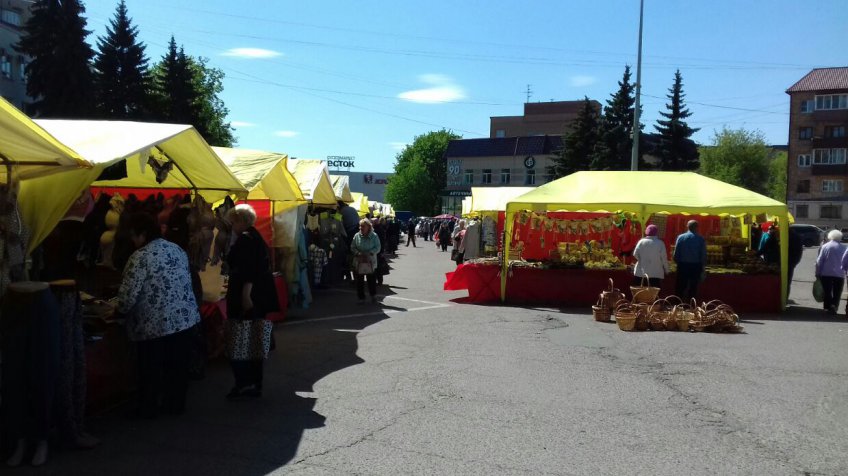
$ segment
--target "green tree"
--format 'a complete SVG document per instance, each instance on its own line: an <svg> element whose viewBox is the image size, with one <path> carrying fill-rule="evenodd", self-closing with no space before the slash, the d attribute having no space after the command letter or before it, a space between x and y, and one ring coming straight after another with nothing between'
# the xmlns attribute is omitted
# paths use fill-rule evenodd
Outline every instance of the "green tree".
<svg viewBox="0 0 848 476"><path fill-rule="evenodd" d="M27 94L35 100L29 113L41 117L68 118L88 118L93 114L93 75L89 64L95 52L85 40L90 31L86 30L85 9L79 0L38 0L31 6L32 14L23 28L24 32L15 50L32 58L26 67L27 81Z"/></svg>
<svg viewBox="0 0 848 476"><path fill-rule="evenodd" d="M219 95L223 92L223 82L224 74L220 69L208 67L206 58L195 59L187 55L182 47L178 48L175 40L172 35L167 52L159 63L152 68L152 73L154 88L155 119L165 122L188 124L193 125L198 131L211 145L222 146L232 146L235 142L233 129L226 119L228 110Z"/></svg>
<svg viewBox="0 0 848 476"><path fill-rule="evenodd" d="M684 104L685 95L682 90L682 77L678 69L675 74L674 83L667 96L670 102L666 104L667 112L659 112L664 119L659 119L654 127L660 135L658 147L655 152L661 159L661 169L669 171L694 170L698 168L698 152L689 138L700 129L689 127L685 119L691 116L691 113Z"/></svg>
<svg viewBox="0 0 848 476"><path fill-rule="evenodd" d="M590 166L592 170L630 170L631 159L633 120L635 101L634 95L635 85L630 82L631 74L629 64L625 69L622 80L618 82L620 88L611 97L604 108L604 113L600 126L599 138L594 149Z"/></svg>
<svg viewBox="0 0 848 476"><path fill-rule="evenodd" d="M100 115L106 118L123 119L142 119L145 115L145 110L150 106L148 60L145 54L145 46L137 40L138 31L129 18L125 2L121 0L114 17L107 28L106 35L97 39L98 53L94 61L95 73L95 88L98 108Z"/></svg>
<svg viewBox="0 0 848 476"><path fill-rule="evenodd" d="M769 157L770 151L761 132L742 129L734 130L725 128L721 131L715 133L711 145L700 149L700 173L707 176L729 183L740 186L755 192L768 195L769 181Z"/></svg>
<svg viewBox="0 0 848 476"><path fill-rule="evenodd" d="M768 191L767 195L783 203L786 203L787 185L787 174L788 156L786 152L782 151L772 151L769 166L769 174Z"/></svg>
<svg viewBox="0 0 848 476"><path fill-rule="evenodd" d="M405 147L396 157L396 162L392 179L387 186L386 193L387 200L398 210L408 209L422 215L430 215L437 211L440 205L440 192L446 186L447 176L445 154L450 140L459 139L459 136L450 131L443 129L439 131L433 131L415 138L412 144Z"/></svg>
<svg viewBox="0 0 848 476"><path fill-rule="evenodd" d="M548 172L555 178L563 177L578 171L590 169L592 154L598 140L599 129L599 112L589 98L585 96L583 106L573 124L571 131L565 134L562 147L553 158L553 165L548 168Z"/></svg>

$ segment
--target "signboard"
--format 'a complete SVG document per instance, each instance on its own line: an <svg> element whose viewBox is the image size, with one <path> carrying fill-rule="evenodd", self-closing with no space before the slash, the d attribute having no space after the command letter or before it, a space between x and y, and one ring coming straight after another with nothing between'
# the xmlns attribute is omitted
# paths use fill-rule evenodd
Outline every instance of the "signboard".
<svg viewBox="0 0 848 476"><path fill-rule="evenodd" d="M345 168L349 169L355 167L355 156L327 156L327 163L329 168Z"/></svg>
<svg viewBox="0 0 848 476"><path fill-rule="evenodd" d="M363 174L363 184L372 184L383 185L388 184L389 180L388 177L382 178L376 178L371 174Z"/></svg>
<svg viewBox="0 0 848 476"><path fill-rule="evenodd" d="M447 162L447 186L456 186L462 184L462 159L449 159Z"/></svg>

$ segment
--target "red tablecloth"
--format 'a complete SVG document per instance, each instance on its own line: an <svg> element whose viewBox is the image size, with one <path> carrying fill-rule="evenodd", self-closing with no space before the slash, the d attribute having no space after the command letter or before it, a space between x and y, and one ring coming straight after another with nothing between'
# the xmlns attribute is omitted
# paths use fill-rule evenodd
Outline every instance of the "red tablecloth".
<svg viewBox="0 0 848 476"><path fill-rule="evenodd" d="M609 278L613 279L616 287L625 291L629 298L629 287L633 277L627 270L603 270L514 268L507 282L506 296L509 303L550 304L569 306L590 306L596 302L600 291L608 287ZM718 299L730 305L738 312L780 312L780 280L778 275L758 275L712 274L699 286L698 299L704 301ZM468 302L481 303L500 301L500 270L497 266L469 264L463 264L453 272L446 274L445 290L460 290L467 289L469 293ZM676 276L671 273L663 282L660 297L674 294Z"/></svg>

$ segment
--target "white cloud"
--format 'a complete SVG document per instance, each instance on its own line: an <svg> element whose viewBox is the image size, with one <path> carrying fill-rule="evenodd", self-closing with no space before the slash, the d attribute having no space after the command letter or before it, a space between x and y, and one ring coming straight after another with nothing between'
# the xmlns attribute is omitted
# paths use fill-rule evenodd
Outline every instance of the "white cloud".
<svg viewBox="0 0 848 476"><path fill-rule="evenodd" d="M591 85L597 82L597 78L592 76L584 75L577 75L570 78L570 85L573 87L583 87Z"/></svg>
<svg viewBox="0 0 848 476"><path fill-rule="evenodd" d="M409 144L405 142L390 142L388 143L394 150L401 151Z"/></svg>
<svg viewBox="0 0 848 476"><path fill-rule="evenodd" d="M250 59L261 59L272 58L282 56L282 53L271 50L259 48L232 48L223 52L222 56L236 57Z"/></svg>
<svg viewBox="0 0 848 476"><path fill-rule="evenodd" d="M230 124L232 127L239 128L253 127L257 125L255 123L240 121L231 121Z"/></svg>
<svg viewBox="0 0 848 476"><path fill-rule="evenodd" d="M288 138L292 138L298 136L300 133L296 131L286 130L282 130L274 132L274 135L278 137Z"/></svg>
<svg viewBox="0 0 848 476"><path fill-rule="evenodd" d="M407 101L427 104L449 102L461 100L467 97L464 89L447 76L436 74L427 74L419 77L419 81L432 86L427 88L408 91L398 94L398 98Z"/></svg>

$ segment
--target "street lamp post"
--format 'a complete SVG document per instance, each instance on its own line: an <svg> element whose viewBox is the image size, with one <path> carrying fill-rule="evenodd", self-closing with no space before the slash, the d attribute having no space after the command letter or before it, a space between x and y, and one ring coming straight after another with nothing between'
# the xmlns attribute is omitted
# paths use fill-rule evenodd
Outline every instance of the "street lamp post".
<svg viewBox="0 0 848 476"><path fill-rule="evenodd" d="M636 82L635 100L634 109L634 120L632 132L632 144L631 171L637 171L638 169L640 122L640 102L641 80L642 43L643 19L643 14L644 0L640 0L639 34L638 43Z"/></svg>

